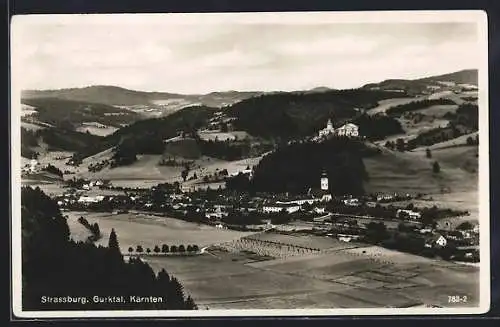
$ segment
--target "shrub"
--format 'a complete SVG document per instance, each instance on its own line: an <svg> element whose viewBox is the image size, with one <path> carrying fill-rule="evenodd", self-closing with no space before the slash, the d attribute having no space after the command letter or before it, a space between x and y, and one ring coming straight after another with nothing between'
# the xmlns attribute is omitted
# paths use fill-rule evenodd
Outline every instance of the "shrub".
<svg viewBox="0 0 500 327"><path fill-rule="evenodd" d="M169 248L168 245L164 244L163 243L161 250L162 253L167 253L169 252Z"/></svg>
<svg viewBox="0 0 500 327"><path fill-rule="evenodd" d="M433 164L433 172L435 173L439 173L440 171L440 166L438 162L436 160Z"/></svg>

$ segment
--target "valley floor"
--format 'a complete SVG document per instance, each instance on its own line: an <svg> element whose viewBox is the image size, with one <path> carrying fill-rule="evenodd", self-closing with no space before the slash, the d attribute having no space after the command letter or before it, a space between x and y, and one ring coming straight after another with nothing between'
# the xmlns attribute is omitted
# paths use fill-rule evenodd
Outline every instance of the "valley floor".
<svg viewBox="0 0 500 327"><path fill-rule="evenodd" d="M237 309L360 308L405 307L423 304L452 307L457 305L448 303L448 295L467 296L468 302L461 306L478 306L479 268L416 256L369 245L341 242L331 238L305 236L290 237L275 235L291 245L300 246L305 242L321 249L321 252L261 261L243 252L228 252L213 246L235 241L253 233L222 230L168 218L130 214L114 215L77 212L66 212L73 239L86 239L87 233L76 220L82 214L91 224L97 221L104 237L97 243L105 245L111 228L115 228L122 251L126 255L128 247L142 244L144 248L163 244L197 244L201 247L210 247L204 254L186 257L143 257L157 272L163 268L179 280L201 309Z"/></svg>

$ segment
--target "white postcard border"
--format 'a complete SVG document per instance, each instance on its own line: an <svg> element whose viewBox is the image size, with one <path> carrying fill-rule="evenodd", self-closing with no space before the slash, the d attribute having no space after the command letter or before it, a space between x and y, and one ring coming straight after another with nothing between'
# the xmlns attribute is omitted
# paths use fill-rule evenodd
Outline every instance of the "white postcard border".
<svg viewBox="0 0 500 327"><path fill-rule="evenodd" d="M15 316L21 318L76 318L179 317L266 316L309 316L382 315L458 315L486 313L490 307L490 262L489 169L488 70L488 40L486 12L478 10L454 11L395 11L363 12L299 12L277 13L227 13L143 14L25 15L13 17L11 25L11 88L10 132L11 138L11 202L12 280L12 309ZM479 200L480 238L480 305L474 308L413 308L335 309L233 310L159 311L155 310L129 311L23 311L21 304L21 212L21 196L20 187L21 183L20 122L20 96L20 82L22 69L16 61L20 48L14 35L23 24L52 22L56 15L60 22L70 24L91 19L96 22L105 23L126 19L133 23L139 23L161 21L166 17L174 23L190 24L253 23L307 24L313 23L379 23L474 22L478 24L478 46L483 53L478 71L479 85L478 103L479 109Z"/></svg>

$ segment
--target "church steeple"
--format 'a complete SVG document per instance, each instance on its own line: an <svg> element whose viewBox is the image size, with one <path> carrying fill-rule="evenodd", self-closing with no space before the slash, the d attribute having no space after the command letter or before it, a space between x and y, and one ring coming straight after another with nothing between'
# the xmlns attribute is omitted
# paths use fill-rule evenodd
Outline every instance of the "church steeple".
<svg viewBox="0 0 500 327"><path fill-rule="evenodd" d="M323 170L320 181L321 186L321 190L326 191L328 191L329 187L328 175L327 175L326 171Z"/></svg>

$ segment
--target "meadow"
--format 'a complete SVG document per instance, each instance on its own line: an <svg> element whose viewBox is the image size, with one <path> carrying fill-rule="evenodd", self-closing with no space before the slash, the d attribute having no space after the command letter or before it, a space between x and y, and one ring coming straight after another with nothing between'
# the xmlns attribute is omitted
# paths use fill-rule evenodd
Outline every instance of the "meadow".
<svg viewBox="0 0 500 327"><path fill-rule="evenodd" d="M224 229L220 229L210 226L192 223L176 219L149 215L131 213L119 214L78 212L65 212L64 214L69 216L68 220L75 220L82 216L88 220L90 224L98 223L103 237L96 244L107 245L111 229L115 229L122 253L128 253L128 248L132 247L135 249L137 245L141 245L145 249L149 248L152 249L157 245L161 247L162 244L175 245L197 245L201 248L207 246L224 242L240 238L250 234L247 232L241 232Z"/></svg>
<svg viewBox="0 0 500 327"><path fill-rule="evenodd" d="M233 254L229 255L219 252L186 258L147 258L149 263L156 271L167 266L173 275L179 278L202 309L240 309L355 308L404 307L422 304L430 304L449 307L448 294L467 295L469 300L464 306L475 306L478 302L478 289L479 277L477 268L442 262L372 247L366 247L340 249L326 253L248 263L244 260L236 260Z"/></svg>

